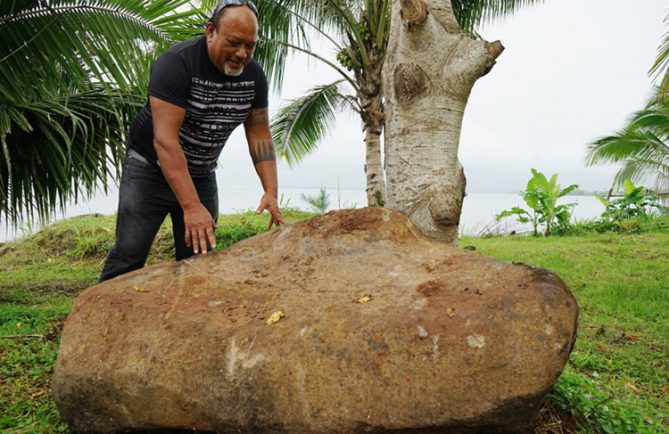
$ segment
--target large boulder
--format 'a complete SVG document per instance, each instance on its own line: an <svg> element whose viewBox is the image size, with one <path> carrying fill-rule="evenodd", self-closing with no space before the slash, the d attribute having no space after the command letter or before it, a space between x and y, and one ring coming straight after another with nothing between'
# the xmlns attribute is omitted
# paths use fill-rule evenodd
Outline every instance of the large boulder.
<svg viewBox="0 0 669 434"><path fill-rule="evenodd" d="M503 262L427 239L402 215L382 208L334 212L248 239L215 254L148 267L87 289L77 300L64 328L52 389L61 415L75 430L102 433L137 430L194 429L208 432L239 433L343 433L396 431L401 432L467 433L518 432L537 414L544 395L558 378L574 344L578 310L576 300L561 280L551 272L521 264Z"/></svg>

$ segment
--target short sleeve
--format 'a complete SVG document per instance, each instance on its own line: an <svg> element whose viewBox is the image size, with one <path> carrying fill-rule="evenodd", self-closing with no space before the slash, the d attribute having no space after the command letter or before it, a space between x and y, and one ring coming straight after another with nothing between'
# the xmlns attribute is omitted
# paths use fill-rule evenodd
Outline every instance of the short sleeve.
<svg viewBox="0 0 669 434"><path fill-rule="evenodd" d="M257 64L257 74L255 82L255 96L254 100L252 104L252 109L262 109L268 107L268 84L266 76L261 66Z"/></svg>
<svg viewBox="0 0 669 434"><path fill-rule="evenodd" d="M183 58L174 53L168 51L162 54L155 62L152 67L149 84L149 95L160 99L184 108L188 107L187 106L191 83L191 75L188 70Z"/></svg>

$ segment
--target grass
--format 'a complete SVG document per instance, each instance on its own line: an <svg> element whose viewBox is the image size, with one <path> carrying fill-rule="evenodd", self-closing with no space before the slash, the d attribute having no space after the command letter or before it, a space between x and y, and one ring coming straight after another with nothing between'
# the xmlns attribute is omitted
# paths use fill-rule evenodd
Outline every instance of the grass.
<svg viewBox="0 0 669 434"><path fill-rule="evenodd" d="M578 428L564 431L542 429L536 432L651 433L669 432L669 219L660 219L624 233L597 233L580 228L577 236L538 238L521 236L481 238L464 237L459 244L474 246L481 253L509 261L519 261L556 271L574 292L581 307L578 341L568 366L549 396L550 404L545 412L553 414L558 410L573 415ZM77 293L96 282L104 256L113 241L113 217L94 215L65 220L15 242L0 244L0 404L0 433L36 433L69 432L59 417L50 395L49 383L57 353L60 329ZM220 216L216 233L218 249L266 229L267 217L250 213ZM172 255L170 224L166 223L159 232L149 259L150 263L170 259ZM301 220L313 214L289 210L286 215L289 221Z"/></svg>

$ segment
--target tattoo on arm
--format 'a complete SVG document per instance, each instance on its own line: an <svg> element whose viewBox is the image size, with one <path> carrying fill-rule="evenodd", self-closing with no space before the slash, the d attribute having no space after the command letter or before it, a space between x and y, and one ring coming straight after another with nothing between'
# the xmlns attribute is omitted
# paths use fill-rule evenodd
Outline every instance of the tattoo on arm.
<svg viewBox="0 0 669 434"><path fill-rule="evenodd" d="M261 141L251 144L250 149L252 160L254 165L264 161L275 161L275 155L273 143L271 141Z"/></svg>
<svg viewBox="0 0 669 434"><path fill-rule="evenodd" d="M245 123L246 126L265 125L269 124L268 109L255 109L250 111L250 113Z"/></svg>

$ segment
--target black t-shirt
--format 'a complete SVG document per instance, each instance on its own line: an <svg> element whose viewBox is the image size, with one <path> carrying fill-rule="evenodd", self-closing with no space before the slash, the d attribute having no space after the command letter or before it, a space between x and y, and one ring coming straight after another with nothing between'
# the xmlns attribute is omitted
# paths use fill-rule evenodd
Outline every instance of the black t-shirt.
<svg viewBox="0 0 669 434"><path fill-rule="evenodd" d="M190 174L195 177L205 175L215 168L217 160L231 132L248 117L251 109L266 108L268 104L268 87L266 77L260 66L253 59L245 68L241 75L236 77L227 76L212 63L208 55L205 37L176 44L160 56L152 66L148 94L186 109L184 121L179 134L180 143L186 157ZM150 160L156 162L157 157L153 142L153 126L149 100L139 112L129 130L128 145Z"/></svg>

